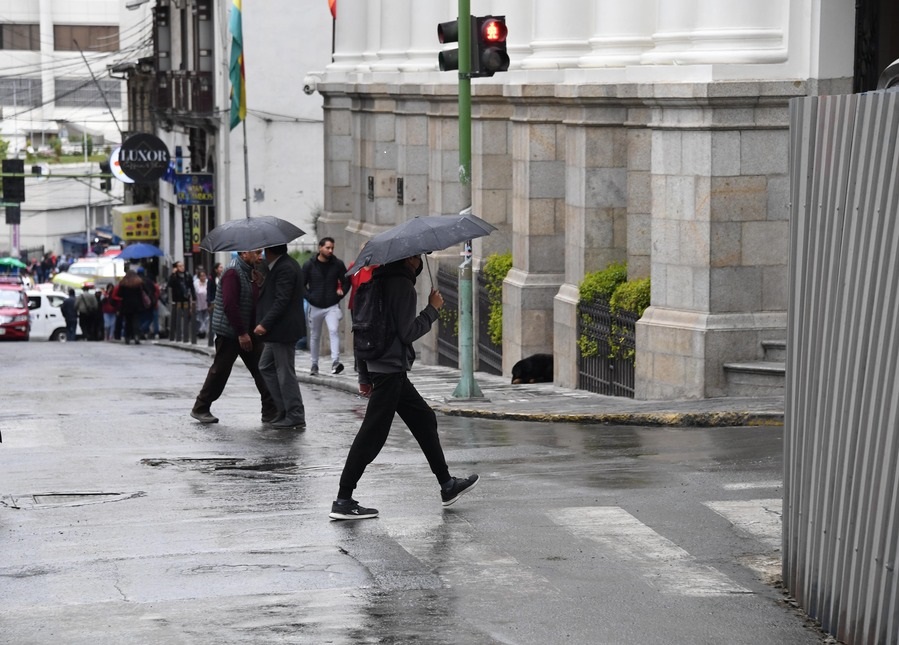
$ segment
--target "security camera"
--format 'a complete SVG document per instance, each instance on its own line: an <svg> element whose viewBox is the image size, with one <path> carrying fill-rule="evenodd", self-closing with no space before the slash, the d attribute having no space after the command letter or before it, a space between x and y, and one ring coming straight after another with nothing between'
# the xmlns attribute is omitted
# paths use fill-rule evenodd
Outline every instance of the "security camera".
<svg viewBox="0 0 899 645"><path fill-rule="evenodd" d="M305 94L310 95L314 94L316 92L318 83L321 79L319 75L315 74L310 74L305 77L304 80L303 90Z"/></svg>

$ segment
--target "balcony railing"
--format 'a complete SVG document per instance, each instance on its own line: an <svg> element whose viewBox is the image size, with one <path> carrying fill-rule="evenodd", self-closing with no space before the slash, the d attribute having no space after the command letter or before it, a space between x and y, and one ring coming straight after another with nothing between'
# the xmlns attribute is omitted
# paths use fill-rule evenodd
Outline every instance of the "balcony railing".
<svg viewBox="0 0 899 645"><path fill-rule="evenodd" d="M212 115L214 110L213 91L213 77L211 72L181 71L170 71L157 73L158 85L157 108L162 111L166 111L176 114L192 114L206 116Z"/></svg>

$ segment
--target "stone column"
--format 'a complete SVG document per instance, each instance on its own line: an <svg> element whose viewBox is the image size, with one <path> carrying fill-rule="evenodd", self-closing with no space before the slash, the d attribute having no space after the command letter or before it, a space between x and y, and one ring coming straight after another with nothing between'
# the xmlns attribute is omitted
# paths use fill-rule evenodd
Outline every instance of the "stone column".
<svg viewBox="0 0 899 645"><path fill-rule="evenodd" d="M365 28L365 36L364 40L365 44L362 55L364 60L369 66L376 63L378 59L378 54L381 48L381 23L383 16L381 9L382 5L382 0L366 0L368 5L364 24Z"/></svg>
<svg viewBox="0 0 899 645"><path fill-rule="evenodd" d="M695 107L669 106L655 108L653 120L651 177L652 185L652 305L637 324L637 399L715 398L727 394L723 363L762 356L761 340L784 338L786 321L786 296L789 230L787 202L789 141L786 97L777 109L771 104L759 106L759 95L728 97L727 106L716 106L712 100L697 100ZM709 86L694 86L693 97L705 93ZM771 86L773 95L784 89Z"/></svg>
<svg viewBox="0 0 899 645"><path fill-rule="evenodd" d="M377 61L371 64L372 71L396 71L408 61L408 51L412 34L411 27L411 9L409 5L409 0L380 0L380 32L379 36L380 46L377 53Z"/></svg>
<svg viewBox="0 0 899 645"><path fill-rule="evenodd" d="M626 261L627 252L627 180L628 146L627 132L623 126L627 119L626 107L608 108L570 108L566 122L566 208L564 232L564 259L565 281L554 299L553 353L555 357L555 382L564 387L576 387L578 380L577 308L579 297L579 285L585 274L606 268L610 263Z"/></svg>
<svg viewBox="0 0 899 645"><path fill-rule="evenodd" d="M515 361L535 353L552 351L553 317L553 299L564 279L565 237L565 204L566 140L562 108L549 105L521 104L516 106L512 124L513 223L512 228L513 267L504 282L503 295L503 374L510 374Z"/></svg>
<svg viewBox="0 0 899 645"><path fill-rule="evenodd" d="M631 0L624 2L617 0L597 0L594 16L594 31L589 40L591 51L588 55L580 57L580 67L606 67L635 65L640 64L640 56L653 46L652 35L655 30L657 6L658 0Z"/></svg>
<svg viewBox="0 0 899 645"><path fill-rule="evenodd" d="M779 63L787 60L787 48L786 37L790 4L781 0L731 0L724 2L717 0L698 0L695 26L693 32L691 53L687 58L696 63Z"/></svg>
<svg viewBox="0 0 899 645"><path fill-rule="evenodd" d="M662 0L658 6L657 26L652 38L654 43L654 48L641 55L642 64L668 65L684 62L688 58L692 45L691 34L696 22L697 0Z"/></svg>
<svg viewBox="0 0 899 645"><path fill-rule="evenodd" d="M521 64L522 69L562 69L577 66L578 60L590 51L588 42L592 30L594 9L592 0L567 0L563 5L555 2L534 2L533 37L531 44L532 54L523 60ZM583 17L576 23L572 23L571 16ZM559 7L564 6L564 11Z"/></svg>
<svg viewBox="0 0 899 645"><path fill-rule="evenodd" d="M328 66L328 70L342 71L355 70L363 61L363 53L365 49L368 19L367 17L370 4L369 0L341 0L338 9L338 19L335 26L335 50L332 64ZM345 13L349 17L346 19L339 18Z"/></svg>

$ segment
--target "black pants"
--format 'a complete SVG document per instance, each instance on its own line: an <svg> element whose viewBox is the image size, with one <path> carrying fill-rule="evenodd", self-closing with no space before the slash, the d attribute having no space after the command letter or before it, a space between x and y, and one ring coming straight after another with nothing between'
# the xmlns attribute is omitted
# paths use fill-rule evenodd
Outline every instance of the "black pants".
<svg viewBox="0 0 899 645"><path fill-rule="evenodd" d="M350 449L340 480L338 498L349 499L365 469L377 456L385 444L395 413L399 415L419 444L435 476L440 483L447 481L450 476L438 435L436 416L409 380L406 372L385 374L381 373L371 373L373 388L362 423Z"/></svg>
<svg viewBox="0 0 899 645"><path fill-rule="evenodd" d="M258 366L264 343L257 336L251 335L253 345L251 351L244 351L236 338L228 338L218 335L215 339L215 346L216 350L213 363L208 372L207 377L196 400L195 409L208 412L211 404L220 398L226 385L236 359L240 357L251 374L261 396L263 416L277 416L277 407L267 388Z"/></svg>

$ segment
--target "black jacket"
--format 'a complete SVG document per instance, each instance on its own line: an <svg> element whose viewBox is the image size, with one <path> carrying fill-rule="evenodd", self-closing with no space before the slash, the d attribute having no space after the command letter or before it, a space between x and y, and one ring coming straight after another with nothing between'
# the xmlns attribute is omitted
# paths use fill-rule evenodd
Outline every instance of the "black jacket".
<svg viewBox="0 0 899 645"><path fill-rule="evenodd" d="M267 342L289 343L295 345L298 340L306 335L306 324L303 305L304 289L303 272L297 262L290 255L283 255L278 258L270 269L262 286L258 303L259 313L259 323L267 330L262 339Z"/></svg>
<svg viewBox="0 0 899 645"><path fill-rule="evenodd" d="M303 265L302 270L305 280L306 299L312 305L319 308L327 308L336 304L344 297L337 294L337 288L340 283L344 296L349 292L350 280L345 274L347 270L343 261L332 255L327 262L320 262L316 254Z"/></svg>
<svg viewBox="0 0 899 645"><path fill-rule="evenodd" d="M386 352L379 359L366 361L368 371L376 373L392 373L410 370L415 358L415 351L412 343L429 332L439 315L438 311L429 304L416 315L418 296L415 288L416 276L405 264L403 260L378 267L373 273L372 280L382 280L382 291L385 309L392 317L396 336Z"/></svg>

